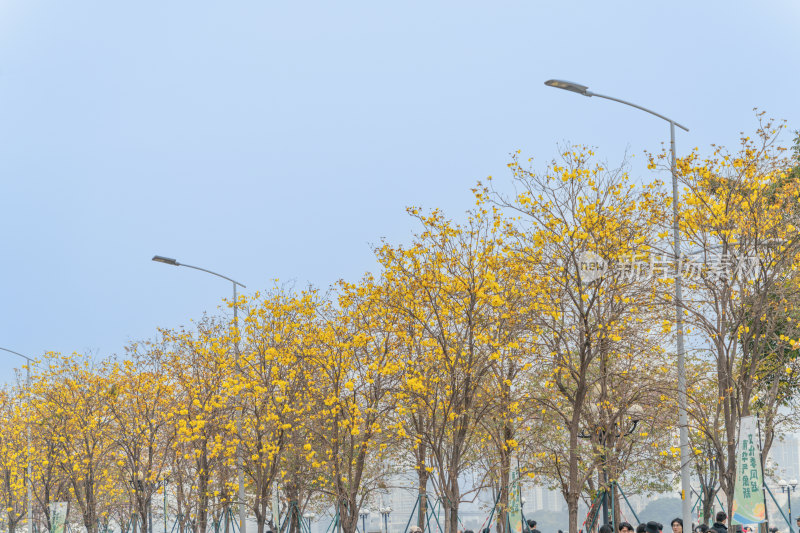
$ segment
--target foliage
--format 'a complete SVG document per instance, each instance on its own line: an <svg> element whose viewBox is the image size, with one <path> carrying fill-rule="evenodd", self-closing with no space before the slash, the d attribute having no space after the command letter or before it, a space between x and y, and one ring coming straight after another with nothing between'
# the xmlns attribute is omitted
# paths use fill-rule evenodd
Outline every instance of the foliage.
<svg viewBox="0 0 800 533"><path fill-rule="evenodd" d="M327 293L276 286L226 304L242 317L205 316L190 327L159 331L153 340L131 343L124 356L98 359L79 354L47 353L32 369L31 383L0 392L0 494L11 531L26 517L28 483L33 491L35 521L50 528L49 503L68 500L82 527L91 533L136 513L141 532L152 500L164 496L183 526L205 533L234 514L240 488L261 532L279 527L272 500L278 498L286 530L300 532L302 512L336 507L345 533L355 532L361 510L375 505L396 471L416 471L419 492L433 491L443 504L447 533L457 531L459 506L473 491L491 487L499 496L497 529L504 532L513 470L561 491L568 503L570 532L578 530L577 504L617 481L630 493L646 493L671 487L677 471L677 378L672 350L674 309L670 246L671 200L657 180L634 186L624 167L610 168L585 147L570 147L540 173L511 157L513 195L479 184L474 190L476 203L460 223L435 210L408 209L421 229L406 246L383 242L375 251L380 272L337 284ZM687 359L694 466L699 476L730 494L738 417L752 412L761 415L768 444L795 405L800 373L798 202L797 160L775 145L776 128L765 122L755 140L746 137L734 154L720 148L707 158L695 152L677 162L684 187L680 216L683 240L706 264L687 277L684 312L695 349ZM707 267L717 249L736 258L753 258L753 276L721 275ZM585 269L588 256L606 267L598 272ZM476 486L463 487L466 473L477 475Z"/></svg>

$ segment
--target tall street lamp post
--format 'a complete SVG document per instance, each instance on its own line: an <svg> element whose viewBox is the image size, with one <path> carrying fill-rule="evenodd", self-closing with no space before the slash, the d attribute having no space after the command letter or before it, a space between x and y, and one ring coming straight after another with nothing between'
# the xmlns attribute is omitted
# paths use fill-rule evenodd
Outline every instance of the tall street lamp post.
<svg viewBox="0 0 800 533"><path fill-rule="evenodd" d="M316 514L312 512L308 512L303 515L303 518L307 519L306 520L306 528L308 533L311 533L311 529L312 521L316 516Z"/></svg>
<svg viewBox="0 0 800 533"><path fill-rule="evenodd" d="M388 528L388 522L389 516L393 509L389 506L386 507L381 507L380 510L380 514L382 515L384 524L384 533L388 533L389 529Z"/></svg>
<svg viewBox="0 0 800 533"><path fill-rule="evenodd" d="M30 457L31 443L31 435L30 422L27 425L27 443L28 453L26 454L27 460L27 510L28 533L33 533L32 508L33 503L32 488L32 470ZM4 348L0 347L0 350L16 355L23 358L27 361L26 372L26 387L30 395L30 367L35 361L29 357L17 352Z"/></svg>
<svg viewBox="0 0 800 533"><path fill-rule="evenodd" d="M234 349L236 360L237 370L240 363L239 359L238 336L238 315L237 292L237 286L247 288L244 285L226 276L200 267L180 263L174 259L156 255L152 259L153 261L175 266L181 266L205 272L221 278L231 282L233 287L233 299L234 321L237 336L234 340ZM238 492L239 500L239 529L240 533L246 533L246 498L245 493L241 446L240 446L236 454L236 462L239 488ZM241 439L242 417L242 412L241 401L237 411L237 430ZM237 400L239 400L239 394L237 391Z"/></svg>
<svg viewBox="0 0 800 533"><path fill-rule="evenodd" d="M551 79L545 82L545 85L573 92L589 97L593 96L618 102L646 112L668 122L670 126L670 144L673 197L673 232L675 264L675 291L676 339L678 360L679 416L681 473L682 519L684 524L691 524L690 488L690 459L688 439L687 392L686 385L682 298L682 279L680 269L681 245L679 229L678 206L678 189L676 165L675 138L675 130L676 126L688 132L687 128L667 117L646 108L618 98L599 94L589 91L587 86L562 80Z"/></svg>
<svg viewBox="0 0 800 533"><path fill-rule="evenodd" d="M169 482L169 477L165 477L163 480L163 500L164 514L163 518L164 524L164 533L168 533L167 526L167 490Z"/></svg>
<svg viewBox="0 0 800 533"><path fill-rule="evenodd" d="M791 505L791 494L795 491L798 484L798 479L793 479L787 483L787 481L781 478L778 483L782 492L787 492L788 511L788 515L789 527L791 531L791 520L792 516Z"/></svg>
<svg viewBox="0 0 800 533"><path fill-rule="evenodd" d="M360 519L361 517L362 527L362 533L366 533L366 520L369 514L369 511L362 509L359 513Z"/></svg>

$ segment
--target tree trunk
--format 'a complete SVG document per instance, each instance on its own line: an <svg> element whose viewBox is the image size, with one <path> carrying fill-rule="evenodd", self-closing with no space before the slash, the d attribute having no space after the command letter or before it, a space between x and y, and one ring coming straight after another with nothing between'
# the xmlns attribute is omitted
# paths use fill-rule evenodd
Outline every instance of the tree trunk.
<svg viewBox="0 0 800 533"><path fill-rule="evenodd" d="M505 423L502 434L503 438L500 449L500 461L501 459L500 471L499 504L501 512L498 513L499 523L498 531L505 531L509 523L508 513L509 505L509 496L511 464L511 452L502 447L512 436L512 429Z"/></svg>
<svg viewBox="0 0 800 533"><path fill-rule="evenodd" d="M570 493L566 499L568 510L568 519L569 529L570 533L577 533L578 515L579 494Z"/></svg>
<svg viewBox="0 0 800 533"><path fill-rule="evenodd" d="M569 533L578 533L578 508L580 493L580 488L578 484L579 467L578 460L578 438L580 418L579 417L579 410L576 408L571 421L570 434L570 439L569 468L567 492L565 498L567 502L569 519Z"/></svg>
<svg viewBox="0 0 800 533"><path fill-rule="evenodd" d="M707 488L703 493L702 503L703 507L703 511L702 524L708 525L713 520L712 511L714 501L715 491L710 489L711 488Z"/></svg>
<svg viewBox="0 0 800 533"><path fill-rule="evenodd" d="M417 526L421 528L424 532L426 529L427 505L427 486L430 473L426 470L425 463L426 454L425 445L421 443L419 446L420 450L418 461L418 467L417 471L418 475L418 507Z"/></svg>
<svg viewBox="0 0 800 533"><path fill-rule="evenodd" d="M264 533L266 522L266 517L269 506L270 496L267 484L262 483L253 508L257 523L257 533Z"/></svg>
<svg viewBox="0 0 800 533"><path fill-rule="evenodd" d="M339 506L339 521L341 528L344 533L355 533L358 522L358 510L354 502L356 498L355 494L350 494L350 498L341 502Z"/></svg>
<svg viewBox="0 0 800 533"><path fill-rule="evenodd" d="M458 513L460 497L460 488L457 479L454 474L450 474L450 480L449 487L444 491L442 505L445 517L445 533L457 533L459 529L458 517Z"/></svg>
<svg viewBox="0 0 800 533"><path fill-rule="evenodd" d="M207 528L208 510L208 494L209 480L207 443L204 442L199 459L198 494L197 525L197 533L206 533Z"/></svg>

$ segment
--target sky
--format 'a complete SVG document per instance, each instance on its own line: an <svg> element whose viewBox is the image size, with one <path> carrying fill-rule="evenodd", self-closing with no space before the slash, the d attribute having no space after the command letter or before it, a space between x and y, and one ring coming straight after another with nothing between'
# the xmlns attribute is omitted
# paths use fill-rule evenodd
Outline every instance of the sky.
<svg viewBox="0 0 800 533"><path fill-rule="evenodd" d="M245 295L282 283L325 288L339 279L355 281L365 272L378 270L371 247L382 242L407 243L417 228L405 207L441 208L456 220L473 205L471 187L491 174L499 188L509 186L508 155L517 149L542 169L563 144L590 144L605 161L618 163L627 151L636 179L669 178L646 170L644 150L659 151L670 136L666 122L621 104L544 87L546 79L561 78L582 83L595 92L633 101L686 125L690 132L677 131L677 154L716 144L735 146L741 131L754 132L756 107L800 130L799 82L800 6L796 1L552 2L309 2L142 0L136 2L0 0L0 346L37 358L48 351L89 353L97 357L122 353L127 342L155 337L158 327L178 327L217 309L231 294L231 283L201 272L151 262L154 253L224 274L246 285ZM0 382L11 382L22 360L0 352Z"/></svg>

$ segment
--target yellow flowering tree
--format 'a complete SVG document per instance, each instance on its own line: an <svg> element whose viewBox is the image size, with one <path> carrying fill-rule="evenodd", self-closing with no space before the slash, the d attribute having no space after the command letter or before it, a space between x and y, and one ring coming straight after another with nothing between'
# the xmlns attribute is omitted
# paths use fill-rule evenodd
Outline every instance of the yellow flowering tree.
<svg viewBox="0 0 800 533"><path fill-rule="evenodd" d="M174 463L171 467L176 484L179 513L189 520L199 533L207 532L209 517L228 510L238 487L232 474L237 446L235 416L235 399L238 383L234 378L236 358L234 354L232 330L226 321L205 318L196 324L194 330L165 331L165 339L170 345L166 369L173 378L173 401L170 416L175 434L172 446Z"/></svg>
<svg viewBox="0 0 800 533"><path fill-rule="evenodd" d="M430 463L416 465L433 473L432 480L443 504L446 532L453 533L458 529L458 510L462 497L459 477L471 467L482 418L486 415L489 404L482 392L491 375L490 358L495 351L492 346L495 309L504 305L502 292L494 288L502 262L499 246L493 236L496 226L496 213L480 207L472 213L465 224L460 225L447 220L438 210L424 216L416 209L409 210L422 224L423 230L409 247L385 245L377 251L390 295L388 303L409 325L409 332L417 339L422 350L415 354L413 365L406 368L402 381L402 404L409 413L424 411L417 424L412 416L407 426L415 432L415 447L423 445Z"/></svg>
<svg viewBox="0 0 800 533"><path fill-rule="evenodd" d="M646 378L664 357L660 346L664 333L652 327L663 315L658 294L661 284L656 277L640 270L636 265L649 264L659 242L658 228L665 222L665 199L658 182L640 187L632 186L623 168L609 169L593 160L593 152L579 146L566 151L541 174L522 166L515 154L510 166L517 192L511 198L494 191L490 198L513 217L508 239L511 257L529 271L531 301L527 305L530 320L540 332L535 370L539 377L533 389L542 417L542 425L553 429L531 457L537 470L556 483L568 503L570 533L578 531L577 511L579 500L594 470L607 474L598 476L596 488L608 488L608 482L617 478L623 460L637 440L631 431L633 412L652 402L645 396L652 381ZM646 381L630 388L630 380L644 377Z"/></svg>
<svg viewBox="0 0 800 533"><path fill-rule="evenodd" d="M702 338L706 356L715 362L713 370L719 403L711 418L695 417L695 423L716 448L721 487L731 505L735 480L735 453L740 417L758 413L764 423L765 447L767 453L778 426L779 408L791 398L786 386L796 369L796 356L800 334L795 310L800 300L800 250L798 206L800 199L800 181L790 178L794 162L777 142L781 127L763 119L754 137L743 137L735 152L717 146L709 157L701 157L697 150L678 161L678 170L685 189L680 217L682 231L690 256L683 259L687 276L687 294L684 304L686 319L694 333Z"/></svg>
<svg viewBox="0 0 800 533"><path fill-rule="evenodd" d="M113 362L108 377L112 392L104 397L108 414L111 418L109 437L112 442L111 454L116 464L120 484L128 488L134 499L139 531L143 533L147 531L148 517L148 504L158 492L165 490L164 485L168 477L171 456L170 449L175 436L171 420L173 400L170 376L166 371L164 343L142 342L128 346L128 359Z"/></svg>
<svg viewBox="0 0 800 533"><path fill-rule="evenodd" d="M19 522L24 518L27 511L26 482L26 471L28 459L27 446L27 418L24 411L25 406L20 403L25 397L16 391L1 390L0 395L0 423L3 429L0 439L0 495L9 533L14 533Z"/></svg>
<svg viewBox="0 0 800 533"><path fill-rule="evenodd" d="M253 496L252 507L257 523L258 533L263 533L270 515L273 493L283 465L285 472L294 471L297 463L287 450L294 448L315 402L305 393L307 386L305 358L314 337L317 314L318 298L314 290L296 294L288 290L276 289L262 296L258 293L248 300L243 298L244 316L241 374L244 415L241 442L244 458L244 467ZM290 476L283 481L295 487L299 481ZM277 517L273 517L272 528L278 528Z"/></svg>
<svg viewBox="0 0 800 533"><path fill-rule="evenodd" d="M391 313L380 285L368 276L359 284L339 283L337 301L319 308L318 326L313 349L306 355L307 393L316 406L309 419L307 429L313 439L305 444L306 458L320 474L321 490L331 495L344 533L354 533L358 524L359 510L391 470L387 455L391 450L392 436L388 423L394 406L391 394L402 365Z"/></svg>
<svg viewBox="0 0 800 533"><path fill-rule="evenodd" d="M96 533L101 525L109 520L111 510L117 505L121 490L112 459L111 418L108 412L107 398L115 394L113 387L107 378L109 369L104 365L94 366L89 357L73 354L68 356L53 353L45 360L40 371L33 375L31 409L35 418L46 427L55 444L55 460L66 484L69 497L79 510L82 523L89 533Z"/></svg>

